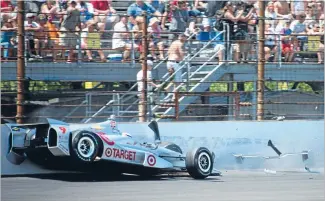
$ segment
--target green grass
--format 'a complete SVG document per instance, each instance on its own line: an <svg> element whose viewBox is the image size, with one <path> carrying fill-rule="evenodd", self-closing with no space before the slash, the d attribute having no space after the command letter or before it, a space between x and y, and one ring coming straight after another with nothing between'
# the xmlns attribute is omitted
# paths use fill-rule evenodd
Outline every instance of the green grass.
<svg viewBox="0 0 325 201"><path fill-rule="evenodd" d="M50 90L67 89L71 89L71 83L63 82L56 82L34 81L30 81L30 85L29 90L32 91L45 91ZM291 89L294 84L294 82L266 82L265 85L267 87L273 91L279 91ZM228 90L228 85L229 84L225 83L216 82L210 85L210 91L215 92L227 92ZM16 81L2 81L1 84L1 90L10 91L16 91L17 89L17 85ZM298 84L297 89L302 92L313 92L312 88L307 84L302 82ZM254 83L252 82L246 82L245 85L245 91L250 92L254 91ZM233 87L233 91L237 91L237 83L234 83ZM114 83L114 87L118 87L120 83ZM186 88L182 88L181 91L186 91Z"/></svg>

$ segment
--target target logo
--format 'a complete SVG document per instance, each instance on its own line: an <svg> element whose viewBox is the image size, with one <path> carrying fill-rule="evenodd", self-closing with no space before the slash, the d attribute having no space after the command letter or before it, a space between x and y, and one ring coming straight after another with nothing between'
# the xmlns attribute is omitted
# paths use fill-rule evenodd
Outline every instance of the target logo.
<svg viewBox="0 0 325 201"><path fill-rule="evenodd" d="M156 163L156 159L153 155L149 155L147 159L147 164L148 162L149 166L154 166Z"/></svg>
<svg viewBox="0 0 325 201"><path fill-rule="evenodd" d="M107 157L111 157L113 152L111 148L107 148L105 152L105 154Z"/></svg>

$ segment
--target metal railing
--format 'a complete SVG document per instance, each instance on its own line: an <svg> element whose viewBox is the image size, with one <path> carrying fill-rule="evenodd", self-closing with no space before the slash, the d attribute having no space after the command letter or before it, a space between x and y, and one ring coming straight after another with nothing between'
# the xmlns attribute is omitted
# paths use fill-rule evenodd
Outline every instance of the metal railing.
<svg viewBox="0 0 325 201"><path fill-rule="evenodd" d="M190 54L186 55L182 62L180 63L184 63L177 71L172 74L173 75L167 76L170 74L166 73L162 78L163 79L167 78L166 79L163 83L164 83L168 82L175 73L183 69L183 67L191 61L204 50L219 36L225 32L223 32L218 34L214 37L206 44L196 53L191 57L191 55ZM132 92L138 85L138 83L134 83L128 91L121 96L119 100L122 104L125 103L135 96L134 92ZM111 103L117 102L114 100L110 100L98 111L93 115L91 117L87 116L92 112L87 111L89 112L86 113L87 119L85 123L89 122L92 118L96 117L101 112L107 108L112 104L108 104ZM138 112L136 111L129 111L132 105L138 104L136 103L140 100L136 99L126 110L120 111L117 112L127 113ZM153 67L153 70L155 70L163 64L168 58L169 57L165 57L164 60L161 61ZM189 39L190 39L197 34L192 33L188 38ZM92 91L86 95L90 96L92 95ZM182 76L185 75L184 73Z"/></svg>

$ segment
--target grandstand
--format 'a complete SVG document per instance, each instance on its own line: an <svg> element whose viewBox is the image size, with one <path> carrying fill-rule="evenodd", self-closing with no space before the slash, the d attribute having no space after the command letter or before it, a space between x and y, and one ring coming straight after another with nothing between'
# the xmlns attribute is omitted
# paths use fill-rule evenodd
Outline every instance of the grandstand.
<svg viewBox="0 0 325 201"><path fill-rule="evenodd" d="M26 50L25 48L26 82L26 106L29 117L33 116L32 121L48 117L77 122L99 121L106 118L111 114L115 114L123 121L137 121L139 112L138 82L135 77L141 68L141 58L145 51L154 62L152 73L155 82L165 85L169 84L174 77L167 72L167 52L173 39L177 39L178 34L185 33L187 37L185 45L185 58L178 63L181 67L175 74L180 71L182 82L178 87L177 100L171 103L163 101L173 95L161 89L153 91L155 101L151 101L147 116L161 120L255 120L257 108L257 86L258 36L258 2L252 1L218 1L213 8L213 0L206 5L203 1L150 1L147 5L147 28L156 29L152 19L157 13L151 12L149 3L158 11L158 25L163 28L159 32L152 32L149 39L149 50L145 50L142 45L143 37L141 15L136 14L141 6L131 9L136 1L112 0L110 5L105 1L75 1L75 7L79 14L70 19L80 19L82 32L74 28L71 35L66 34L66 28L61 28L69 19L66 12L72 1L46 1L43 5L36 1L25 1L25 24L36 29L25 29ZM273 119L283 115L288 119L324 119L323 105L324 99L324 56L324 1L304 1L294 0L291 7L280 1L266 1L265 14L265 77L266 87L264 103L264 119ZM12 110L16 96L17 50L16 29L9 29L16 26L16 15L8 9L2 11L1 69L2 77L2 100L8 103L2 105L2 109L11 107L10 112L2 113L3 117L14 118L16 112ZM159 48L154 39L164 43L164 60L157 50L153 56L152 47ZM236 16L240 12L250 20L233 23L230 16ZM60 41L65 37L71 37L75 44L70 47ZM138 15L133 25L129 17L130 13ZM131 45L130 49L126 46L115 49L121 42ZM115 10L102 15L104 7ZM9 5L8 1L1 1L2 8ZM11 4L13 11L17 11L15 4ZM120 39L127 33L128 40ZM128 51L130 58L124 58ZM220 22L220 27L215 25ZM232 11L234 5L236 9Z"/></svg>

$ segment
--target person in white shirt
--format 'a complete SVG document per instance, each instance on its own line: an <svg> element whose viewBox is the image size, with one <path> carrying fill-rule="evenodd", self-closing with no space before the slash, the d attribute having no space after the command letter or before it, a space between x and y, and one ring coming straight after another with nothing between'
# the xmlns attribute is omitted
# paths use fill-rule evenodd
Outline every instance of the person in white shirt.
<svg viewBox="0 0 325 201"><path fill-rule="evenodd" d="M306 14L303 12L296 16L296 20L293 21L290 25L290 29L292 30L292 34L296 35L294 41L294 49L298 51L299 51L303 50L304 44L308 41L307 32L307 27L305 19L306 18Z"/></svg>
<svg viewBox="0 0 325 201"><path fill-rule="evenodd" d="M27 55L28 57L32 57L37 56L35 57L40 57L37 53L35 47L35 40L34 42L35 36L35 32L40 30L40 25L34 21L35 19L35 14L31 13L28 13L26 16L26 21L24 21L25 33L25 40L28 41L27 46L29 50L28 52L27 50ZM33 54L30 54L31 53Z"/></svg>
<svg viewBox="0 0 325 201"><path fill-rule="evenodd" d="M153 62L150 60L148 60L147 63L147 93L149 98L149 102L150 106L152 106L154 102L153 100L154 98L152 91L153 91L153 87L158 88L162 87L160 86L162 85L156 84L152 81L152 74L151 69L152 71ZM144 86L143 83L143 70L140 70L137 74L138 90L139 104L138 109L139 107L139 117L140 121L142 121L144 117L144 105L142 105L142 102L143 98L141 92L142 91Z"/></svg>
<svg viewBox="0 0 325 201"><path fill-rule="evenodd" d="M112 49L116 50L120 50L123 51L123 62L127 61L130 59L130 55L132 47L131 41L132 42L133 42L131 39L130 32L127 26L127 19L126 17L122 17L120 21L121 22L116 23L114 27L114 33L112 39ZM133 44L133 48L137 50L138 46L137 44Z"/></svg>
<svg viewBox="0 0 325 201"><path fill-rule="evenodd" d="M152 81L152 71L153 62L150 60L148 60L147 63L147 91L153 91L153 87L159 88L161 86L156 84ZM143 85L143 70L140 70L137 74L138 90L138 92L140 92L142 91L144 86Z"/></svg>

